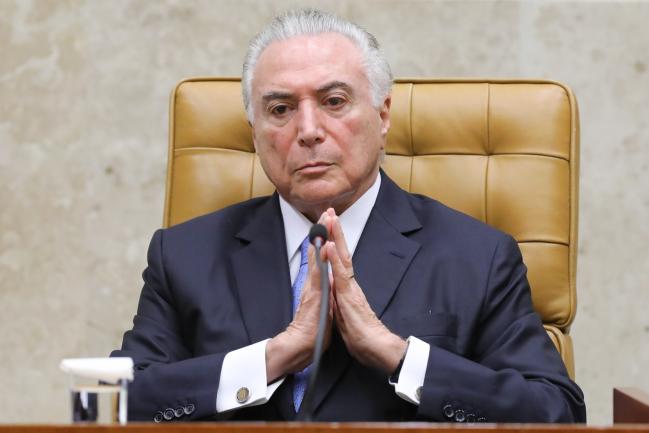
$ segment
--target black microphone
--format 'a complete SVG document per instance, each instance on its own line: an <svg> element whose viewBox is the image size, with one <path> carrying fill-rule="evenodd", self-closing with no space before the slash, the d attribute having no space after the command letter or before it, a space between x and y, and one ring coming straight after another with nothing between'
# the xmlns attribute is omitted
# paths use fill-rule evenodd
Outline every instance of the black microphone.
<svg viewBox="0 0 649 433"><path fill-rule="evenodd" d="M312 419L312 411L313 399L315 392L315 384L317 379L322 353L323 347L329 308L329 282L327 265L322 260L320 256L320 250L322 246L327 240L328 236L327 229L321 224L314 224L311 228L309 234L309 240L315 247L316 251L315 255L317 265L320 271L320 278L321 300L318 329L314 351L312 366L306 391L297 418L298 421L310 422Z"/></svg>
<svg viewBox="0 0 649 433"><path fill-rule="evenodd" d="M311 228L309 234L309 242L318 248L321 247L323 243L327 241L328 236L327 229L321 224L314 224ZM316 256L316 260L320 260L320 256Z"/></svg>

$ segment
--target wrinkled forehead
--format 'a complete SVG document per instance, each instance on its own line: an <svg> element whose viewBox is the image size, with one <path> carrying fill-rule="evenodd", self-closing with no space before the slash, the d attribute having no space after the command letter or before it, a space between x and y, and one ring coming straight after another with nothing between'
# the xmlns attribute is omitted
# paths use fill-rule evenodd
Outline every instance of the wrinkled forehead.
<svg viewBox="0 0 649 433"><path fill-rule="evenodd" d="M315 35L302 35L283 40L275 41L268 45L261 54L254 69L252 86L253 92L258 94L260 89L269 85L289 84L301 81L316 81L322 79L345 81L344 77L367 81L363 59L362 51L352 40L342 34L334 33L324 33Z"/></svg>

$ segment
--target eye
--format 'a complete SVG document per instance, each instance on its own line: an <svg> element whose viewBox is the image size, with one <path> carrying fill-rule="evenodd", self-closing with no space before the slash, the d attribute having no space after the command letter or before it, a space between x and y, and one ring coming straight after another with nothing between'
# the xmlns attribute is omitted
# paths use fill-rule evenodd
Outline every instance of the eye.
<svg viewBox="0 0 649 433"><path fill-rule="evenodd" d="M332 108L339 108L341 107L347 102L346 99L340 96L331 96L327 98L326 98L324 102L325 105Z"/></svg>
<svg viewBox="0 0 649 433"><path fill-rule="evenodd" d="M272 115L277 116L281 116L287 113L289 109L288 105L284 104L279 104L272 106L269 110Z"/></svg>
<svg viewBox="0 0 649 433"><path fill-rule="evenodd" d="M293 108L291 105L285 102L279 102L275 103L271 103L267 108L266 106L266 111L273 117L284 117L290 114L290 112Z"/></svg>

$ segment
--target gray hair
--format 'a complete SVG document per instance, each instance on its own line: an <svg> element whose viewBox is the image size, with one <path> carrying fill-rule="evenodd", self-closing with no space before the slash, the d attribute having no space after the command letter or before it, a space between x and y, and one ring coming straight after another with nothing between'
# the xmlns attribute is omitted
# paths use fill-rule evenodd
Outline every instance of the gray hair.
<svg viewBox="0 0 649 433"><path fill-rule="evenodd" d="M248 119L252 124L253 120L253 111L251 103L252 83L256 64L263 51L273 42L286 40L300 35L315 35L323 33L337 33L347 37L358 46L362 54L367 78L369 82L372 102L375 107L380 107L384 100L390 92L393 79L390 67L379 47L379 43L374 36L354 23L344 20L333 14L314 9L303 9L288 11L276 17L259 33L250 42L243 66L242 79L242 88L243 100Z"/></svg>

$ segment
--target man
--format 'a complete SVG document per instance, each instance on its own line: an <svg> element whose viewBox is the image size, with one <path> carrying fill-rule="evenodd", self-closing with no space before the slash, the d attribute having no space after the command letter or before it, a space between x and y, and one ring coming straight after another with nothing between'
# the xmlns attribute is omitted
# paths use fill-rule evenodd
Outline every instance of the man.
<svg viewBox="0 0 649 433"><path fill-rule="evenodd" d="M379 169L390 124L390 70L373 37L356 26L323 12L308 10L288 13L275 19L250 45L243 76L244 101L263 168L278 192L273 196L245 202L156 233L150 247L144 285L133 329L125 334L122 349L111 355L134 357L137 372L129 394L130 419L159 421L183 419L292 420L300 409L316 336L320 296L314 249L303 241L312 223L321 222L330 234L320 256L331 264L331 300L327 343L314 400L316 421L401 420L520 422L584 422L585 410L581 390L569 379L559 356L533 310L520 252L513 238L431 200L403 192Z"/></svg>

